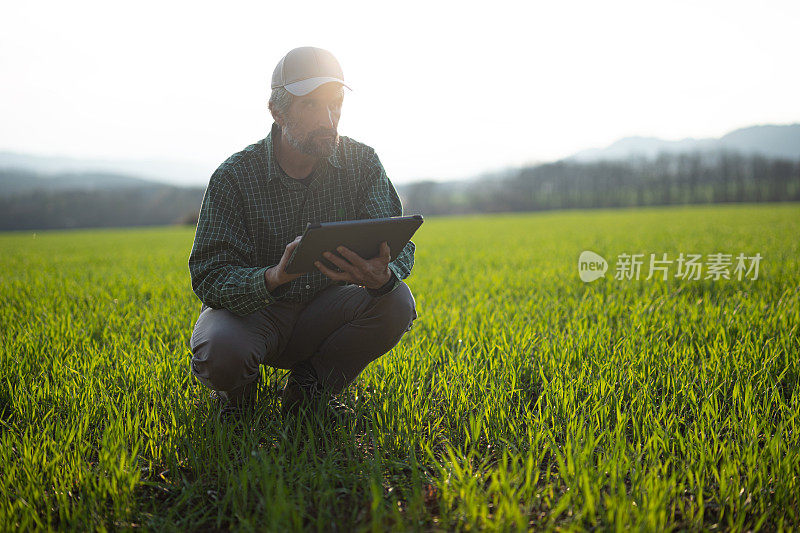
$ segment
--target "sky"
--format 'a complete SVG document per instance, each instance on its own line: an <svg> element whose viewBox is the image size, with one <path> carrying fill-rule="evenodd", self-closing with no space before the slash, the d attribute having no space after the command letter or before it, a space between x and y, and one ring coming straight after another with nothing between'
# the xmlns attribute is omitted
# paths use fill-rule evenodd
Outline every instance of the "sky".
<svg viewBox="0 0 800 533"><path fill-rule="evenodd" d="M457 179L504 168L558 159L583 149L605 146L622 137L638 135L673 139L720 136L734 129L756 124L800 122L800 75L797 30L800 25L800 1L713 1L409 2L88 2L78 1L2 2L0 17L0 150L85 158L181 161L200 169L188 180L205 185L212 171L231 154L267 136L272 120L267 109L271 74L280 57L296 46L318 46L332 51L340 61L349 86L338 131L375 148L393 182Z"/></svg>

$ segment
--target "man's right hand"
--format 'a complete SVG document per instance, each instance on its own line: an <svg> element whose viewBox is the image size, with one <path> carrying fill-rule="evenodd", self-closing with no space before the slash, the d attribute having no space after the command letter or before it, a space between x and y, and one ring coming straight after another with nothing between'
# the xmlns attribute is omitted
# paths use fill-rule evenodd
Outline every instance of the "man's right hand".
<svg viewBox="0 0 800 533"><path fill-rule="evenodd" d="M297 236L294 240L287 245L283 254L278 264L270 268L265 271L265 278L267 287L270 292L274 291L276 288L301 276L303 273L293 274L289 274L284 271L294 250L299 244L302 236Z"/></svg>

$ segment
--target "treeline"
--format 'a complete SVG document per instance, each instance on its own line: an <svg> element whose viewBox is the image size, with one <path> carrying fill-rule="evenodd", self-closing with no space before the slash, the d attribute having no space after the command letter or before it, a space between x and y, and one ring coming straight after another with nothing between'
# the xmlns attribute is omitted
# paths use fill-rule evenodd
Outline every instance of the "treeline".
<svg viewBox="0 0 800 533"><path fill-rule="evenodd" d="M471 181L455 183L424 181L399 187L405 211L429 215L492 212L548 210L553 209L645 206L700 203L800 201L800 162L732 152L698 153L685 154L662 154L658 158L620 161L604 161L585 163L562 161L530 167L502 176L485 177Z"/></svg>
<svg viewBox="0 0 800 533"><path fill-rule="evenodd" d="M196 224L197 214L204 192L203 188L188 188L165 186L142 186L119 189L91 190L39 190L0 197L0 230L56 229L181 224Z"/></svg>
<svg viewBox="0 0 800 533"><path fill-rule="evenodd" d="M458 182L424 181L398 186L405 212L432 215L546 210L551 209L643 206L702 203L800 201L800 162L727 152L662 155L654 159L590 162L561 161ZM174 187L123 176L94 174L42 177L28 172L0 170L0 230L56 229L181 224L195 225L205 188Z"/></svg>

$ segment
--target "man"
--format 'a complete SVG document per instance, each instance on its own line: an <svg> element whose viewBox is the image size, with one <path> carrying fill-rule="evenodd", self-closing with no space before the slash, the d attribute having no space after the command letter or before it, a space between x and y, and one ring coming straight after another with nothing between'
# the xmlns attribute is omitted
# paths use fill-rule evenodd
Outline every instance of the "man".
<svg viewBox="0 0 800 533"><path fill-rule="evenodd" d="M190 343L192 351L191 372L233 408L250 404L258 386L260 364L291 370L282 397L283 414L296 413L300 408L341 392L369 363L395 346L417 317L414 298L404 281L413 267L415 245L410 241L393 262L385 242L376 258L363 258L347 249L338 250L344 258L325 256L341 270L333 271L318 263L316 272L288 275L284 269L307 223L401 216L401 202L373 148L337 133L345 84L339 63L330 52L310 46L291 50L281 59L273 73L269 106L274 122L268 137L231 156L213 173L204 196L189 264L193 290L203 303Z"/></svg>

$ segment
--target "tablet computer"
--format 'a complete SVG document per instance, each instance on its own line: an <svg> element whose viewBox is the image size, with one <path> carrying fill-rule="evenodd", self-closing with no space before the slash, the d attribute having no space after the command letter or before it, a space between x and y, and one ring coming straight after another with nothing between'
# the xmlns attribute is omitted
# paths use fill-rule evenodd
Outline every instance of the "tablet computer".
<svg viewBox="0 0 800 533"><path fill-rule="evenodd" d="M335 250L340 245L346 247L365 259L371 259L379 254L381 242L386 241L390 249L391 261L396 258L423 222L423 216L416 215L323 223L319 224L308 224L286 267L286 272L290 274L318 271L313 262L317 261L338 272L338 267L324 258L321 253L329 251L340 257L342 256Z"/></svg>

